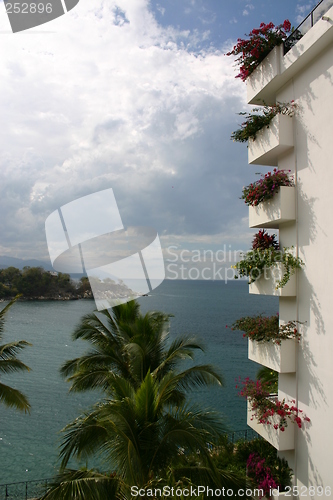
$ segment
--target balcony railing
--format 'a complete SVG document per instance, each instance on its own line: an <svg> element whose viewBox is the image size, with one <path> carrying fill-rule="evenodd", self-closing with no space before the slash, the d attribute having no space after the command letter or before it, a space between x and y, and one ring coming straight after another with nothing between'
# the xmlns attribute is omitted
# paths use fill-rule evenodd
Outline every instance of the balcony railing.
<svg viewBox="0 0 333 500"><path fill-rule="evenodd" d="M333 0L321 0L305 19L298 26L284 42L284 55L306 34L317 21L321 19L323 15L327 12L329 8L333 6Z"/></svg>
<svg viewBox="0 0 333 500"><path fill-rule="evenodd" d="M49 485L52 481L52 479L44 479L40 480L32 481L27 481L15 483L1 484L0 487L0 500L24 500L35 499L44 495L47 491Z"/></svg>

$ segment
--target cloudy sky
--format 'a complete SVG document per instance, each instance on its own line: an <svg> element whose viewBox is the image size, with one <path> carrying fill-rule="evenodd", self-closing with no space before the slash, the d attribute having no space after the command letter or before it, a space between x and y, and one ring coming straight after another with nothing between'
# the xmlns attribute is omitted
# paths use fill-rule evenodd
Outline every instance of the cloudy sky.
<svg viewBox="0 0 333 500"><path fill-rule="evenodd" d="M158 231L163 247L177 245L181 248L217 250L225 245L246 250L253 234L248 228L247 208L239 198L243 186L256 178L257 167L248 166L246 145L231 142L230 135L240 121L237 112L246 110L246 85L235 77L236 72L232 58L224 56L237 40L263 21L278 24L288 18L295 27L315 5L316 1L278 0L131 0L80 0L79 4L69 13L45 25L12 35L3 2L0 0L0 114L2 125L0 140L0 200L1 210L0 255L48 260L44 223L49 214L63 204L102 189L113 188L124 226L150 225Z"/></svg>

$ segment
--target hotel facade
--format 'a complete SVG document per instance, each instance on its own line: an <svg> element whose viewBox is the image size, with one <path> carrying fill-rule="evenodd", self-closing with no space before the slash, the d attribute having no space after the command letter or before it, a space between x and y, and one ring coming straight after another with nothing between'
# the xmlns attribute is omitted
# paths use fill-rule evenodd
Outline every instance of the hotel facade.
<svg viewBox="0 0 333 500"><path fill-rule="evenodd" d="M277 290L269 279L261 278L250 286L250 293L279 295L280 324L294 319L303 323L300 328L302 335L299 343L291 339L283 342L282 347L256 344L249 340L249 358L279 372L279 399L294 400L310 419L300 430L297 425L290 423L284 432L259 423L248 414L248 424L276 447L280 456L286 458L294 473L293 486L298 488L301 497L316 498L333 495L333 1L321 1L286 43L276 47L247 79L247 99L249 104L258 105L295 102L296 111L293 117L282 115L275 116L269 127L261 130L254 141L249 140L248 163L292 171L295 183L295 188L280 188L280 193L260 208L250 207L249 221L252 228L279 229L280 247L292 247L304 263L302 270L298 270L286 287ZM323 486L322 494L318 486Z"/></svg>

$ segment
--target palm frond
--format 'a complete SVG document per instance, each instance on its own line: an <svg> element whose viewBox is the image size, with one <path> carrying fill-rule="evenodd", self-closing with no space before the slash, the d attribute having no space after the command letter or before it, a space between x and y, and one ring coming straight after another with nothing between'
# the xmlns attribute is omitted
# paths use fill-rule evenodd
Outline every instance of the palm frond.
<svg viewBox="0 0 333 500"><path fill-rule="evenodd" d="M75 456L80 459L81 457L85 458L100 450L100 448L108 438L108 433L104 426L100 425L98 421L98 414L94 411L89 414L84 414L79 417L73 422L67 425L63 430L65 436L60 450L61 468L65 468L71 456Z"/></svg>
<svg viewBox="0 0 333 500"><path fill-rule="evenodd" d="M31 346L32 344L26 341L22 340L23 341L16 341L6 344L0 346L0 360L3 359L9 359L15 357L18 353L19 352L27 346Z"/></svg>
<svg viewBox="0 0 333 500"><path fill-rule="evenodd" d="M17 359L0 359L0 372L4 373L8 373L20 371L30 371L30 368L21 361Z"/></svg>
<svg viewBox="0 0 333 500"><path fill-rule="evenodd" d="M14 408L18 410L30 413L30 405L26 396L16 389L10 387L4 384L0 383L0 402L3 402L6 406Z"/></svg>
<svg viewBox="0 0 333 500"><path fill-rule="evenodd" d="M176 375L178 382L177 386L187 391L196 388L204 386L215 385L224 386L224 381L222 375L214 369L214 367L210 365L196 365Z"/></svg>
<svg viewBox="0 0 333 500"><path fill-rule="evenodd" d="M120 487L121 483L115 474L100 473L93 470L72 470L66 469L57 476L48 491L40 500L92 500L121 499Z"/></svg>

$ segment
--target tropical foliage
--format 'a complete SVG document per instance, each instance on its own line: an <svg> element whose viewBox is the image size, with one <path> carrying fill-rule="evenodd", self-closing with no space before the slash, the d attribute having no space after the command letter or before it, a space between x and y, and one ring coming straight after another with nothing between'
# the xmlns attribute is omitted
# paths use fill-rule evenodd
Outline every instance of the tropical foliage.
<svg viewBox="0 0 333 500"><path fill-rule="evenodd" d="M29 367L17 358L17 354L25 347L31 345L27 342L22 340L20 341L16 341L9 343L0 345L0 374L8 374L19 371L29 371ZM8 407L12 407L18 410L26 412L30 412L30 405L26 396L18 390L0 382L0 401L4 403ZM0 342L2 341L5 319L5 315L15 302L16 298L8 303L0 312Z"/></svg>
<svg viewBox="0 0 333 500"><path fill-rule="evenodd" d="M71 296L79 297L83 296L87 292L91 294L91 289L87 278L82 278L78 284L72 281L69 274L61 273L51 273L40 267L26 267L22 270L12 267L0 270L0 298L12 298L19 294L26 298L38 298L42 296L45 298L55 298Z"/></svg>
<svg viewBox="0 0 333 500"><path fill-rule="evenodd" d="M292 470L285 459L282 459L277 456L277 450L264 439L254 439L250 441L245 440L241 440L234 442L230 442L227 437L222 437L219 446L213 451L213 459L217 467L242 474L247 474L253 482L255 488L262 489L269 497L269 491L265 490L265 479L273 479L280 491L284 491L287 486L290 486L292 477ZM250 459L252 454L255 454L254 460Z"/></svg>
<svg viewBox="0 0 333 500"><path fill-rule="evenodd" d="M62 374L68 378L72 391L82 391L98 388L106 396L93 407L66 426L60 452L61 461L61 473L45 498L49 500L57 498L64 500L72 498L85 499L94 491L94 498L105 498L106 491L109 498L131 498L131 485L143 488L155 488L171 485L182 487L193 484L204 484L231 488L235 490L244 484L245 479L236 473L221 470L215 466L211 458L211 450L218 442L219 437L225 429L223 422L215 412L197 407L189 402L189 395L193 389L213 385L222 386L222 376L210 365L181 366L184 360L192 361L196 350L203 350L203 346L192 336L184 336L171 341L169 335L169 316L157 311L141 315L137 302L130 302L101 313L94 313L84 317L74 333L73 338L85 340L91 346L86 355L67 362L62 368ZM104 465L104 472L89 470L74 471L65 469L72 458L87 461L97 457Z"/></svg>
<svg viewBox="0 0 333 500"><path fill-rule="evenodd" d="M266 384L267 389L270 393L270 394L274 393L274 394L278 393L278 372L267 367L263 366L258 370L258 371L256 376L258 380L262 381L260 382Z"/></svg>
<svg viewBox="0 0 333 500"><path fill-rule="evenodd" d="M178 337L170 342L169 329L169 322L170 316L160 312L149 312L145 315L140 314L138 302L132 301L98 313L87 314L73 333L73 340L82 339L90 346L90 350L85 355L65 363L61 369L62 374L71 384L71 391L83 391L98 388L104 390L107 395L113 394L113 385L121 378L125 378L136 390L149 372L160 381L165 375L176 369L181 361L193 359L195 351L203 351L204 347L194 336L188 336ZM222 376L215 371L210 365L196 365L177 374L186 390L188 384L190 388L206 384L223 384ZM179 386L177 390L177 402L181 402L186 397L186 393Z"/></svg>

